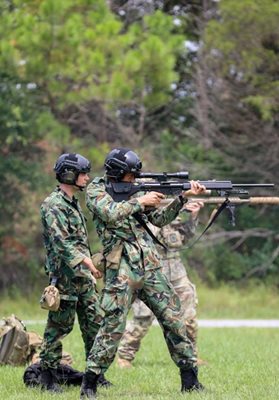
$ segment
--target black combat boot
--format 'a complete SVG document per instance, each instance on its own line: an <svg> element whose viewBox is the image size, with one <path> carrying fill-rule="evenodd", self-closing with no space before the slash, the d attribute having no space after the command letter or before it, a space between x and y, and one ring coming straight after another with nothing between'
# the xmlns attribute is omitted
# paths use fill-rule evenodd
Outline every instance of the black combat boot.
<svg viewBox="0 0 279 400"><path fill-rule="evenodd" d="M198 369L195 367L192 368L187 370L180 370L181 380L181 392L201 391L204 390L204 386L198 381Z"/></svg>
<svg viewBox="0 0 279 400"><path fill-rule="evenodd" d="M97 381L97 386L103 387L107 388L113 385L112 383L105 378L104 374L100 374Z"/></svg>
<svg viewBox="0 0 279 400"><path fill-rule="evenodd" d="M83 377L80 393L80 399L82 400L87 399L94 400L96 399L97 389L98 380L100 376L90 371L86 371Z"/></svg>
<svg viewBox="0 0 279 400"><path fill-rule="evenodd" d="M41 372L40 378L41 388L42 390L46 390L55 393L62 393L62 389L58 383L55 375L55 372L56 371L49 368L47 369L42 369Z"/></svg>

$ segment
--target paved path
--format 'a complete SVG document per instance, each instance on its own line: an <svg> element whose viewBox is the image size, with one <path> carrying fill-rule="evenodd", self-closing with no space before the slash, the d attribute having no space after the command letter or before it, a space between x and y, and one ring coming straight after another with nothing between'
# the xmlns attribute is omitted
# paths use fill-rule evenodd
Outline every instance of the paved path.
<svg viewBox="0 0 279 400"><path fill-rule="evenodd" d="M228 319L220 320L215 319L217 320L211 319L213 320L199 320L199 327L203 327L210 328L210 327L219 328L227 327L229 328L248 327L269 328L279 328L279 320L249 320L245 319L239 320L232 320Z"/></svg>
<svg viewBox="0 0 279 400"><path fill-rule="evenodd" d="M243 319L239 320L225 319L212 319L208 320L202 319L198 321L199 327L204 328L225 328L223 327L232 328L246 327L249 328L279 328L279 320L265 320L261 319L253 320ZM26 325L39 324L45 324L47 320L25 320L24 322ZM154 321L154 325L158 325L158 321Z"/></svg>

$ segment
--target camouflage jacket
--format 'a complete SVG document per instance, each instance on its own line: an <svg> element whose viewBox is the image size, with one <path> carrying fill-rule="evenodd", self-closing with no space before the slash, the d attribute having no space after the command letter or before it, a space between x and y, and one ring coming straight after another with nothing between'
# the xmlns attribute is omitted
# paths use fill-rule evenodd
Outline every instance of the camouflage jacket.
<svg viewBox="0 0 279 400"><path fill-rule="evenodd" d="M180 251L183 246L195 235L196 228L198 224L198 219L193 219L191 216L190 219L186 221L181 221L183 220L179 217L168 225L161 228L162 229L155 228L156 230L153 229L154 233L157 237L166 247L167 251L162 248L158 248L159 254L161 259L174 259L172 258L180 259Z"/></svg>
<svg viewBox="0 0 279 400"><path fill-rule="evenodd" d="M115 202L105 189L105 178L96 178L87 186L87 192L86 203L93 216L93 220L95 224L98 235L102 242L105 257L110 252L118 241L122 242L124 246L124 255L135 267L143 263L145 269L152 269L160 267L157 251L153 239L137 221L132 214L139 212L146 223L150 222L154 225L160 227L169 224L172 220L176 218L182 206L180 200L176 199L166 207L145 214L142 207L136 198L133 198L128 201Z"/></svg>
<svg viewBox="0 0 279 400"><path fill-rule="evenodd" d="M65 275L71 278L77 276L83 276L92 277L91 272L84 266L80 263L86 257L90 257L89 245L85 219L78 201L74 196L72 199L58 187L45 199L41 206L41 216L43 227L43 233L44 243L46 250L46 260L45 269L48 274L57 275Z"/></svg>
<svg viewBox="0 0 279 400"><path fill-rule="evenodd" d="M171 282L178 281L176 280L181 279L187 275L185 265L182 261L180 252L184 245L194 236L198 220L190 218L188 221L184 221L179 217L168 225L161 228L157 234L158 239L166 245L167 251L165 251L158 247L158 251L159 253L162 266L162 271L167 277Z"/></svg>

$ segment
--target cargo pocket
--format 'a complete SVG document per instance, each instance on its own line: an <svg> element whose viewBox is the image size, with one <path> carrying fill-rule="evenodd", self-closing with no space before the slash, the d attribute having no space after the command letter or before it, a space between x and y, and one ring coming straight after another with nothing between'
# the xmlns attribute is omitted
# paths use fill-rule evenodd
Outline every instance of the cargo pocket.
<svg viewBox="0 0 279 400"><path fill-rule="evenodd" d="M113 248L109 253L105 255L106 264L106 268L111 269L118 270L119 268L122 255L123 251L123 243L120 241L118 241L113 247Z"/></svg>
<svg viewBox="0 0 279 400"><path fill-rule="evenodd" d="M105 270L106 264L106 260L102 252L100 252L93 254L91 257L91 259L94 265L99 271L104 272Z"/></svg>
<svg viewBox="0 0 279 400"><path fill-rule="evenodd" d="M115 315L119 316L127 312L128 304L128 281L120 282L118 278L117 278L115 286L109 287L103 289L103 295L101 303L101 306L104 311L106 315Z"/></svg>

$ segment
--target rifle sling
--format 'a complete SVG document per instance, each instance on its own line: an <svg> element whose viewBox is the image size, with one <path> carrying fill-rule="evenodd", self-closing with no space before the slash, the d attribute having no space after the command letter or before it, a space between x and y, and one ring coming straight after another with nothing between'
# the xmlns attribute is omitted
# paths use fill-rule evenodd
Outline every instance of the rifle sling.
<svg viewBox="0 0 279 400"><path fill-rule="evenodd" d="M160 241L159 240L153 233L145 222L142 217L139 213L134 213L133 216L137 221L147 232L157 244L164 248L165 251L167 251L167 247Z"/></svg>
<svg viewBox="0 0 279 400"><path fill-rule="evenodd" d="M165 245L158 240L158 239L153 233L147 225L140 214L141 213L134 213L133 216L137 221L147 232L157 244L161 246L167 251L167 249ZM113 195L114 193L111 187L107 183L106 186L106 191L113 199Z"/></svg>
<svg viewBox="0 0 279 400"><path fill-rule="evenodd" d="M50 285L56 286L58 280L58 276L56 276L52 275L51 278Z"/></svg>
<svg viewBox="0 0 279 400"><path fill-rule="evenodd" d="M207 225L200 235L189 245L184 248L188 249L194 246L208 230L213 224L221 213L227 206L230 202L230 201L227 197L224 202L217 208L213 211L214 214L212 214L209 220ZM215 210L215 213L214 212Z"/></svg>

